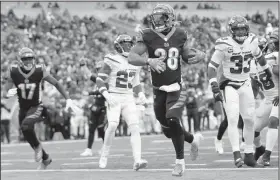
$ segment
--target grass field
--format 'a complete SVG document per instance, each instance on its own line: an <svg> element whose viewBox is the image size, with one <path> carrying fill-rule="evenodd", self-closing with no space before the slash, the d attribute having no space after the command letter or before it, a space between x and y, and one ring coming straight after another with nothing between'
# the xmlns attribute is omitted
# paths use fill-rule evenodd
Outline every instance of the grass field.
<svg viewBox="0 0 280 180"><path fill-rule="evenodd" d="M172 143L162 135L142 136L142 156L150 162L147 168L136 172L132 170L133 161L129 139L128 137L115 138L108 164L107 169L99 169L98 164L99 157L98 152L103 142L98 141L93 145L94 153L94 157L80 157L79 155L84 149L87 141L83 140L56 141L43 143L44 148L52 155L53 162L47 170L41 171L36 170L38 164L33 161L33 153L28 144L20 144L2 145L1 150L1 180L8 180L79 180L158 180L170 180L175 179L198 180L278 180L278 144L275 148L272 154L271 167L265 168L253 168L245 167L237 169L233 164L231 150L227 135L224 138L224 146L225 154L219 155L215 152L214 145L214 139L216 131L203 132L204 138L201 144L199 158L195 161L191 161L189 155L190 144L185 144L186 171L183 177L172 177L171 172L175 161L175 157Z"/></svg>

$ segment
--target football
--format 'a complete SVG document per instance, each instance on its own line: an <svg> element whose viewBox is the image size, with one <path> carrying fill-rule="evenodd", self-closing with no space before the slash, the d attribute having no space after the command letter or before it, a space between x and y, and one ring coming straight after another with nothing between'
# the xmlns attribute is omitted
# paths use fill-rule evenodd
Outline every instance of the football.
<svg viewBox="0 0 280 180"><path fill-rule="evenodd" d="M194 48L184 47L182 53L181 57L182 55L182 60L187 63L188 63L188 59L194 57L196 54L196 50Z"/></svg>

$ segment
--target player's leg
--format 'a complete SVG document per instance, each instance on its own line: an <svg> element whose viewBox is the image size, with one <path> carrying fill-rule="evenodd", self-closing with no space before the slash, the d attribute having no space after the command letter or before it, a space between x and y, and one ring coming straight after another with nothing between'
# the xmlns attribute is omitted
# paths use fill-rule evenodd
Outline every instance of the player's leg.
<svg viewBox="0 0 280 180"><path fill-rule="evenodd" d="M90 117L88 121L88 134L89 134L88 136L87 147L84 152L79 155L83 156L92 156L92 147L94 140L95 132L97 125L96 121L97 121L98 114L95 113L91 111Z"/></svg>
<svg viewBox="0 0 280 180"><path fill-rule="evenodd" d="M245 155L244 158L244 162L247 166L251 166L253 167L257 166L257 164L253 156L254 148L253 150L254 131L255 111L255 101L253 92L250 81L246 81L243 86L240 87L239 92L239 101L240 113L243 119L244 125L244 132L245 146L244 151Z"/></svg>
<svg viewBox="0 0 280 180"><path fill-rule="evenodd" d="M254 144L256 148L254 155L254 159L257 160L258 160L260 156L262 156L265 151L265 147L262 145L261 140L260 132L266 127L268 126L269 122L269 116L271 112L272 104L272 102L270 101L264 101L260 104L259 108L256 109L256 117L254 125Z"/></svg>
<svg viewBox="0 0 280 180"><path fill-rule="evenodd" d="M100 114L98 118L98 123L97 128L98 132L98 136L102 138L102 139L104 143L105 132L104 128L107 122L106 121L106 110L104 109L102 109Z"/></svg>
<svg viewBox="0 0 280 180"><path fill-rule="evenodd" d="M279 111L279 106L273 106L272 109L269 119L269 123L268 128L266 139L266 144L265 153L263 154L262 161L261 161L263 165L268 166L270 166L270 159L271 153L277 141L278 137L279 118L279 114L278 109Z"/></svg>
<svg viewBox="0 0 280 180"><path fill-rule="evenodd" d="M101 168L105 168L107 165L107 158L109 154L110 148L112 144L113 138L114 140L116 130L118 126L120 120L121 106L121 99L118 104L112 107L110 106L107 107L107 114L108 122L108 126L105 132L104 142L103 144L101 156L99 163L99 167ZM118 98L116 95L116 99Z"/></svg>
<svg viewBox="0 0 280 180"><path fill-rule="evenodd" d="M29 108L26 113L25 111L21 109L19 115L21 123L21 129L23 134L25 138L34 150L35 152L35 159L38 163L42 158L42 162L41 166L39 166L40 169L44 169L50 164L52 160L42 147L37 137L36 136L34 129L34 124L41 121L42 120L41 116L43 109L43 107L41 103L40 105L33 107Z"/></svg>
<svg viewBox="0 0 280 180"><path fill-rule="evenodd" d="M127 99L128 102L125 103L123 107L122 112L123 117L127 124L129 132L131 133L130 142L131 143L134 160L134 162L133 169L137 171L138 170L147 166L147 161L142 159L141 158L141 141L139 123L139 112L137 109L133 98L130 99L132 100Z"/></svg>
<svg viewBox="0 0 280 180"><path fill-rule="evenodd" d="M223 89L224 105L225 113L227 117L228 123L228 133L229 141L230 141L234 157L234 162L237 167L241 167L244 163L241 156L239 145L239 134L237 124L238 126L239 112L239 97L238 90L230 86L226 86L224 90Z"/></svg>
<svg viewBox="0 0 280 180"><path fill-rule="evenodd" d="M215 146L216 152L220 153L218 154L223 154L224 150L223 149L223 145L222 138L228 126L228 122L226 112L225 114L225 110L226 109L222 108L223 109L224 119L221 123L218 129L217 137L215 139ZM219 103L218 101L217 103Z"/></svg>
<svg viewBox="0 0 280 180"><path fill-rule="evenodd" d="M238 127L241 131L241 137L240 150L243 151L244 151L245 147L244 131L244 124L243 119L241 115L239 115L238 126Z"/></svg>

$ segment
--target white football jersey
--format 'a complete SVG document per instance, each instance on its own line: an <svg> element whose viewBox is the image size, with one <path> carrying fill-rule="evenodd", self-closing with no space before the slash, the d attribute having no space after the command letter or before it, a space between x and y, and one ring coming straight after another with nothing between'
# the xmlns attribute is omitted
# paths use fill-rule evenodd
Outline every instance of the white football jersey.
<svg viewBox="0 0 280 180"><path fill-rule="evenodd" d="M258 65L258 71L259 79L262 85L263 92L267 100L273 100L275 96L279 96L278 95L279 77L273 73L272 74L272 81L267 80L265 72L261 69L260 65ZM278 52L274 52L266 55L265 54L265 58L270 69L271 70L274 65L279 65L278 62Z"/></svg>
<svg viewBox="0 0 280 180"><path fill-rule="evenodd" d="M248 38L244 42L243 44L238 44L231 36L220 38L216 41L215 51L211 59L211 64L216 67L220 65L218 77L220 82L227 80L236 81L244 81L249 79L250 67L250 63L254 58L258 58L263 54L258 46L258 38L253 34L249 34Z"/></svg>
<svg viewBox="0 0 280 180"><path fill-rule="evenodd" d="M134 87L140 84L140 67L129 64L127 58L119 54L109 54L105 56L104 61L111 69L111 73L109 74L108 81L109 86L108 91L112 93L131 94L133 94L133 87Z"/></svg>

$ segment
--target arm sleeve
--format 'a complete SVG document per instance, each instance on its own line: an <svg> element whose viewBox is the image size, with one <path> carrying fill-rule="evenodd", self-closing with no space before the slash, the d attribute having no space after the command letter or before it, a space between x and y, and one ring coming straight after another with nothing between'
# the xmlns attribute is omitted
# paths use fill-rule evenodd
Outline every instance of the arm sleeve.
<svg viewBox="0 0 280 180"><path fill-rule="evenodd" d="M218 68L225 56L223 51L219 50L215 50L211 58L211 60L209 64L209 66L216 68Z"/></svg>
<svg viewBox="0 0 280 180"><path fill-rule="evenodd" d="M141 68L139 68L136 72L134 79L133 78L132 83L133 87L135 87L139 85L140 85L140 74Z"/></svg>

